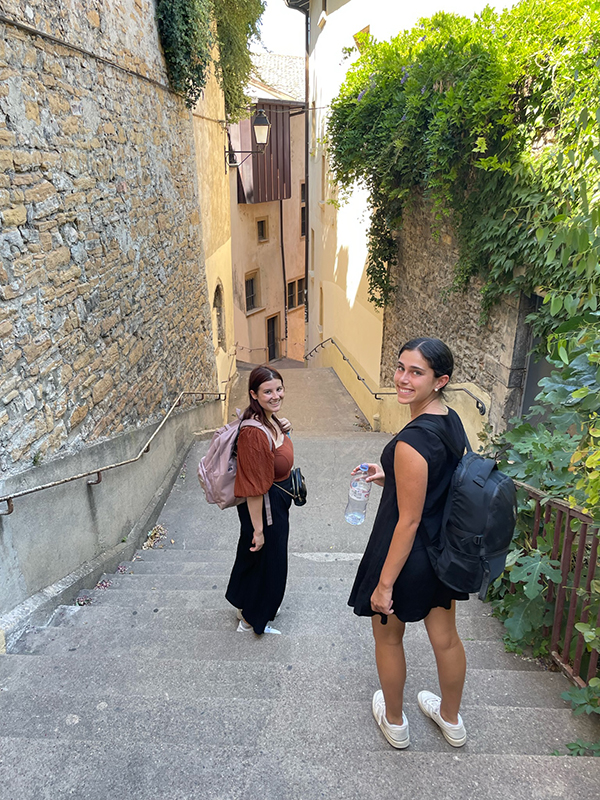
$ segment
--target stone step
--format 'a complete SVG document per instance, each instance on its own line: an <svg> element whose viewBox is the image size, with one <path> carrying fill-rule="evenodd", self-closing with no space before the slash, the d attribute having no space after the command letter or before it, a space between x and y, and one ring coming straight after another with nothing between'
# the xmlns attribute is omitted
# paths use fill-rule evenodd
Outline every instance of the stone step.
<svg viewBox="0 0 600 800"><path fill-rule="evenodd" d="M0 656L0 697L28 695L39 698L47 691L98 696L99 703L104 697L136 696L184 699L189 697L269 699L294 692L301 697L311 697L315 702L355 700L370 704L373 693L379 688L374 656L361 662L313 663L270 663L266 669L265 664L246 660L216 662L169 658L151 661L144 655L105 655L101 660L94 654L79 652L76 659L71 655L59 656L38 655L34 658L24 655ZM466 706L502 706L556 708L564 711L568 706L559 696L569 685L565 677L557 672L480 669L469 666L463 700ZM426 687L437 692L437 676L434 663L431 658L415 669L415 659L410 659L406 688L407 702L414 702L417 692Z"/></svg>
<svg viewBox="0 0 600 800"><path fill-rule="evenodd" d="M72 605L58 607L50 621L50 626L73 627L92 626L96 632L101 628L118 628L122 630L148 625L154 630L177 630L181 631L230 630L232 625L237 626L234 608L227 603L223 609L183 609L171 606L163 607L149 603L136 603L135 595L130 606L102 606L98 605L82 606ZM310 635L312 631L324 635L328 633L346 633L349 637L370 627L369 621L354 615L349 608L340 607L336 595L329 595L326 600L334 601L317 606L306 604L302 609L290 599L284 599L280 614L274 627L281 623L286 632L298 635ZM483 640L499 641L503 629L498 620L490 617L462 616L456 621L459 632L464 641ZM423 623L415 623L408 626L405 637L407 641L415 637L427 641L427 634Z"/></svg>
<svg viewBox="0 0 600 800"><path fill-rule="evenodd" d="M385 751L390 747L373 720L369 702L348 698L334 702L315 701L311 696L299 698L293 685L272 698L198 697L192 691L187 698L126 696L112 696L99 692L74 694L45 691L40 697L5 695L2 700L2 735L22 738L128 741L132 738L142 745L162 738L174 742L185 742L209 751L240 746L252 740L271 750L284 740L292 753L298 750L318 756L329 751L333 756L340 747L336 735L343 729L346 745L353 749L361 747L373 752ZM570 710L481 706L470 706L465 703L461 709L469 737L462 754L468 756L475 753L545 755L580 736L590 740L600 732L594 719L574 720ZM447 752L449 747L435 724L419 711L415 696L407 696L405 707L411 730L411 750L415 752Z"/></svg>
<svg viewBox="0 0 600 800"><path fill-rule="evenodd" d="M318 660L333 667L362 658L372 659L373 651L372 635L367 625L356 629L352 636L344 634L300 634L293 632L282 635L266 635L260 638L251 633L236 633L233 619L230 629L200 631L152 629L151 633L146 625L136 626L134 622L129 629L95 626L35 629L27 631L16 645L14 652L24 654L62 655L81 652L120 655L145 653L148 658L191 658L214 661L239 659L253 661L287 663L311 663ZM505 652L500 641L464 641L468 664L476 668L519 670L539 670L538 665L514 654ZM418 636L406 641L407 657L417 666L431 661L431 653Z"/></svg>
<svg viewBox="0 0 600 800"><path fill-rule="evenodd" d="M191 610L200 609L232 609L225 597L223 590L209 588L204 591L171 589L164 591L158 581L156 588L145 590L139 588L130 590L123 581L122 588L117 588L112 585L106 589L84 590L79 594L82 602L89 602L93 606L119 605L135 608L139 608L145 605L152 608L174 606L178 608ZM330 608L333 612L345 616L354 612L347 606L348 594L337 592L318 591L318 594L290 590L288 586L283 602L283 608L294 608L301 612L314 608L316 604ZM483 604L475 598L457 604L457 619L464 616L483 617L491 617L490 605Z"/></svg>
<svg viewBox="0 0 600 800"><path fill-rule="evenodd" d="M180 551L183 557L179 559L168 558L172 554L164 553L165 559L144 560L144 557L137 557L132 561L121 562L117 570L117 574L160 575L184 575L197 576L215 574L230 575L236 553L231 553L219 560L190 559L188 551ZM350 554L348 560L317 561L297 554L290 554L289 561L289 573L294 576L343 577L354 579L358 567L359 559ZM195 551L194 555L199 556L199 551Z"/></svg>
<svg viewBox="0 0 600 800"><path fill-rule="evenodd" d="M178 591L193 590L216 590L225 592L229 579L230 569L207 574L195 575L174 575L118 574L107 574L102 576L101 581L106 582L109 589L148 590L174 590ZM288 577L287 588L290 592L299 591L314 594L321 592L336 592L348 598L354 579L354 574L317 576L311 575L297 575L290 573Z"/></svg>
<svg viewBox="0 0 600 800"><path fill-rule="evenodd" d="M88 800L104 800L108 797L124 797L133 800L216 800L221 797L230 800L283 800L315 800L319 798L343 798L347 800L377 800L394 797L428 800L439 797L445 800L533 800L597 800L600 766L597 759L580 759L522 755L482 755L459 752L428 752L370 749L359 740L356 747L348 747L348 738L337 730L334 743L323 754L292 748L280 741L274 747L264 745L260 739L239 745L205 750L193 744L168 740L144 742L143 748L137 741L99 741L58 737L51 740L2 737L0 743L4 768L11 778L5 789L5 800L38 800L42 797L84 797Z"/></svg>

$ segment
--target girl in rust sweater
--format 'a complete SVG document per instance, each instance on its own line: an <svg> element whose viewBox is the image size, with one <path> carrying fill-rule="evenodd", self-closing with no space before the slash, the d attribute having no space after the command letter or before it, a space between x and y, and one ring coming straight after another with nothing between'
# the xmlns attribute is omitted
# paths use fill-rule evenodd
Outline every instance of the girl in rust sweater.
<svg viewBox="0 0 600 800"><path fill-rule="evenodd" d="M292 498L290 473L293 465L293 446L288 434L290 427L289 422L276 416L280 409L285 392L282 377L276 370L261 365L252 371L249 378L249 403L241 419L255 419L262 423L264 429L253 427L242 427L238 439L235 495L246 500L237 506L241 528L235 561L226 593L227 600L238 609L238 632L281 633L268 624L276 615L283 599L287 577L287 554L289 530L289 510Z"/></svg>

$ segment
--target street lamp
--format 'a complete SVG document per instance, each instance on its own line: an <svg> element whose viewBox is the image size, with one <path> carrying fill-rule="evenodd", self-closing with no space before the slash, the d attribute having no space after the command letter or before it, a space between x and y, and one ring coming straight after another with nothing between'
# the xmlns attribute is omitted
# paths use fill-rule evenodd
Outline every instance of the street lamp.
<svg viewBox="0 0 600 800"><path fill-rule="evenodd" d="M248 157L253 154L264 154L268 143L271 124L263 109L259 109L252 121L252 128L254 132L254 137L258 149L248 151L244 151L225 148L225 156L226 164L238 166L241 166ZM236 159L237 154L244 154L245 157L239 164Z"/></svg>
<svg viewBox="0 0 600 800"><path fill-rule="evenodd" d="M268 142L269 134L271 126L269 120L264 111L265 110L260 109L254 119L252 124L257 145L262 146L264 151Z"/></svg>

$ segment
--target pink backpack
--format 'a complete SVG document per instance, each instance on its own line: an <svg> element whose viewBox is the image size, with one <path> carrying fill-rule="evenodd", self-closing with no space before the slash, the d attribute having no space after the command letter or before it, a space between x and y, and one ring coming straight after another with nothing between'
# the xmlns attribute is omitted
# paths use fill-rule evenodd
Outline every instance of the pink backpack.
<svg viewBox="0 0 600 800"><path fill-rule="evenodd" d="M240 504L245 498L236 498L234 494L234 487L237 468L237 460L234 448L241 428L248 426L261 428L268 437L273 448L275 444L271 432L257 420L249 419L242 421L238 419L217 430L213 436L207 452L198 464L198 479L204 491L208 503L218 505L221 510Z"/></svg>

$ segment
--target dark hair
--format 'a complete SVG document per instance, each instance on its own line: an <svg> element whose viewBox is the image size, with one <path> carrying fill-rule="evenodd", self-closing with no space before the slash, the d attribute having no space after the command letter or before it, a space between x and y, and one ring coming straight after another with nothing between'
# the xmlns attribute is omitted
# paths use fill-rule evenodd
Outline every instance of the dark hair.
<svg viewBox="0 0 600 800"><path fill-rule="evenodd" d="M260 386L264 383L274 379L279 380L283 384L283 379L279 372L269 367L263 365L254 368L250 374L248 384L249 404L242 415L242 419L257 418L262 424L276 432L273 424L269 421L265 412L257 400L253 398L250 392L257 393ZM274 420L281 431L283 431L283 426L274 414L271 419Z"/></svg>
<svg viewBox="0 0 600 800"><path fill-rule="evenodd" d="M450 379L452 377L454 366L454 359L452 353L447 345L438 338L421 337L410 340L402 346L399 352L398 357L405 351L419 351L434 372L435 377L440 377L447 374ZM440 390L440 394L443 394L443 390Z"/></svg>

